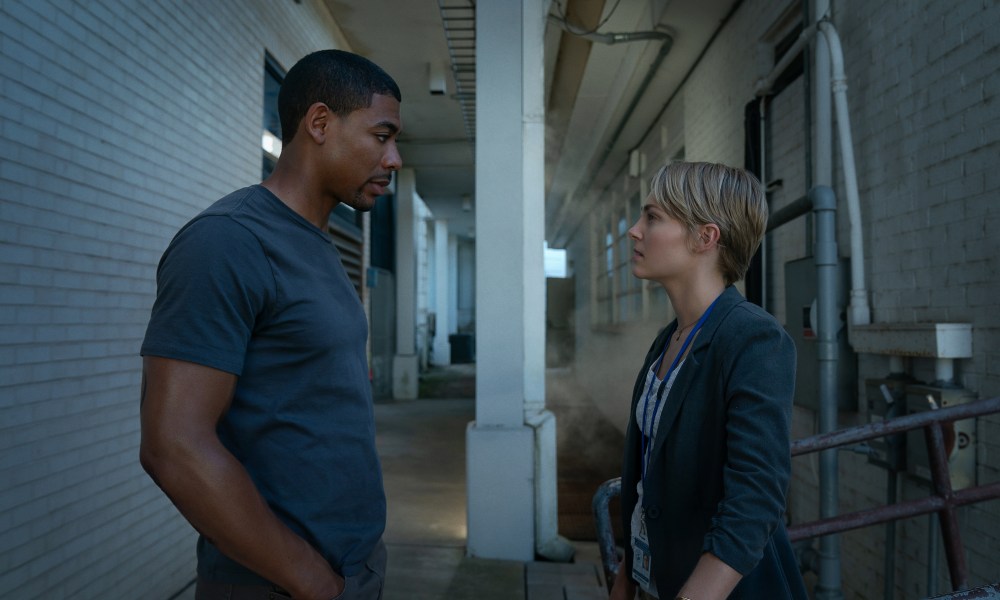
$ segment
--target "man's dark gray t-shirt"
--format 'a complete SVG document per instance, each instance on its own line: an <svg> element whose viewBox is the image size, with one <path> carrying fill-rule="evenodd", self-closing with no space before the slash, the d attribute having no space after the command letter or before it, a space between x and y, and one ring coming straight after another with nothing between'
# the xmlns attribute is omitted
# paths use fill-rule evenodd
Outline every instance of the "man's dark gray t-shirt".
<svg viewBox="0 0 1000 600"><path fill-rule="evenodd" d="M140 354L194 362L239 376L232 403L217 428L221 442L243 465L276 516L315 548L345 577L358 573L384 532L385 500L375 442L374 422L366 353L367 323L357 292L346 275L331 238L292 210L260 185L236 191L215 203L180 230L164 253L157 272L157 296ZM222 554L202 536L198 544L198 573L208 580L232 583L256 583L264 580Z"/></svg>

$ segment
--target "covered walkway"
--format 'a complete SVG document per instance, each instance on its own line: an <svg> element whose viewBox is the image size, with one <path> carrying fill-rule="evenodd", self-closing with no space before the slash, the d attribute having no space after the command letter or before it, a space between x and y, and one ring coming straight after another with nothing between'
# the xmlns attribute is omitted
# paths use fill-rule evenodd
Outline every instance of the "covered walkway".
<svg viewBox="0 0 1000 600"><path fill-rule="evenodd" d="M473 599L478 600L578 600L606 598L590 514L590 498L600 482L617 474L621 441L617 430L596 430L595 419L578 419L579 415L593 409L585 395L576 392L563 373L549 371L549 384L548 406L559 419L559 451L560 533L572 540L577 553L573 564L488 560L466 557L465 430L474 415L474 365L455 365L434 370L422 377L420 399L412 401L381 401L376 403L377 442L382 459L389 510L386 535L390 558L385 600Z"/></svg>

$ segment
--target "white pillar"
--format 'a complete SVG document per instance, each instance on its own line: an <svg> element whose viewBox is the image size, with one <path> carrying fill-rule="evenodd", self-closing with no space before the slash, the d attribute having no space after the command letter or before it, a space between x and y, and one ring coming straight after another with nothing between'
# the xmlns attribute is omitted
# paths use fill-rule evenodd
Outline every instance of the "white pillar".
<svg viewBox="0 0 1000 600"><path fill-rule="evenodd" d="M448 270L448 335L457 333L458 329L458 241L457 236L453 234L449 234L448 239L448 254L447 258Z"/></svg>
<svg viewBox="0 0 1000 600"><path fill-rule="evenodd" d="M416 194L414 170L405 168L398 172L396 187L396 352L393 362L393 399L416 399L418 390L418 363L416 351L416 263L415 246L417 221L415 212Z"/></svg>
<svg viewBox="0 0 1000 600"><path fill-rule="evenodd" d="M481 0L477 5L476 272L476 353L477 357L476 418L467 431L468 509L468 551L471 556L530 561L538 550L555 540L555 418L544 409L545 344L544 217L544 81L543 38L545 21L544 0Z"/></svg>
<svg viewBox="0 0 1000 600"><path fill-rule="evenodd" d="M434 221L434 263L432 267L434 271L434 297L435 329L433 344L432 364L445 367L451 363L450 352L449 334L451 329L450 320L450 299L449 238L447 220L438 219Z"/></svg>
<svg viewBox="0 0 1000 600"><path fill-rule="evenodd" d="M558 535L558 506L557 483L556 416L545 408L546 288L544 263L545 219L544 169L545 159L545 106L544 39L548 8L548 0L523 0L523 26L522 55L524 107L523 124L523 149L524 263L523 280L525 371L525 422L534 429L535 553L549 560L567 562L573 558L574 548L570 542Z"/></svg>
<svg viewBox="0 0 1000 600"><path fill-rule="evenodd" d="M421 197L415 193L415 226L416 282L415 335L418 364L418 373L429 367L429 355L433 342L429 332L429 315L433 310L433 270L431 260L432 250L433 224L431 212Z"/></svg>

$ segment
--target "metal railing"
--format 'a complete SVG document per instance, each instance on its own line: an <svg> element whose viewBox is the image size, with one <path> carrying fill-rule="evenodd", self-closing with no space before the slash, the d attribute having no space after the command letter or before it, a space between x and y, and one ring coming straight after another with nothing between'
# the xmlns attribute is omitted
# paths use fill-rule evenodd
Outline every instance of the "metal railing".
<svg viewBox="0 0 1000 600"><path fill-rule="evenodd" d="M968 572L965 552L957 522L956 507L1000 498L1000 482L971 487L956 491L952 490L944 437L943 424L971 418L1000 413L1000 396L960 405L907 415L796 440L791 445L792 457L854 444L923 427L928 451L933 494L925 498L883 506L795 525L788 529L790 539L794 541L836 533L930 513L938 513L953 591L968 588ZM610 500L621 493L621 478L614 478L601 485L592 502L602 563L609 589L613 582L620 558L616 549L609 508ZM1000 598L1000 583L939 598Z"/></svg>
<svg viewBox="0 0 1000 600"><path fill-rule="evenodd" d="M593 498L592 507L595 519L596 532L606 584L609 592L616 575L620 558L616 547L609 506L612 499L621 494L621 478L617 477L606 481L600 485Z"/></svg>
<svg viewBox="0 0 1000 600"><path fill-rule="evenodd" d="M966 590L948 593L936 596L927 600L965 600L1000 599L1000 583L996 583L973 589Z"/></svg>

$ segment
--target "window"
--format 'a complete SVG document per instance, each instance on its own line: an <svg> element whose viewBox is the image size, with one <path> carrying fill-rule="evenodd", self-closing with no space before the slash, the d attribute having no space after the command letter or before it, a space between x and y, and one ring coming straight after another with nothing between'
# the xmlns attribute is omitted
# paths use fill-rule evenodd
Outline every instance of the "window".
<svg viewBox="0 0 1000 600"><path fill-rule="evenodd" d="M617 269L618 273L617 302L617 322L626 322L642 318L642 282L632 274L631 269L632 243L628 236L628 230L636 220L642 197L634 196L631 202L623 202L618 211L617 236Z"/></svg>
<svg viewBox="0 0 1000 600"><path fill-rule="evenodd" d="M566 249L560 249L550 248L545 240L544 245L544 270L546 278L567 278L567 270Z"/></svg>
<svg viewBox="0 0 1000 600"><path fill-rule="evenodd" d="M285 72L270 54L265 53L264 62L263 116L262 131L262 180L267 178L273 170L281 151L281 127L278 109L278 94Z"/></svg>
<svg viewBox="0 0 1000 600"><path fill-rule="evenodd" d="M603 216L595 221L603 226L598 230L599 247L595 249L600 253L597 263L600 267L595 274L595 289L596 311L594 320L597 324L608 325L631 321L641 318L643 313L642 282L633 276L631 270L632 245L627 232L639 214L638 196L632 196L630 201L614 199Z"/></svg>

